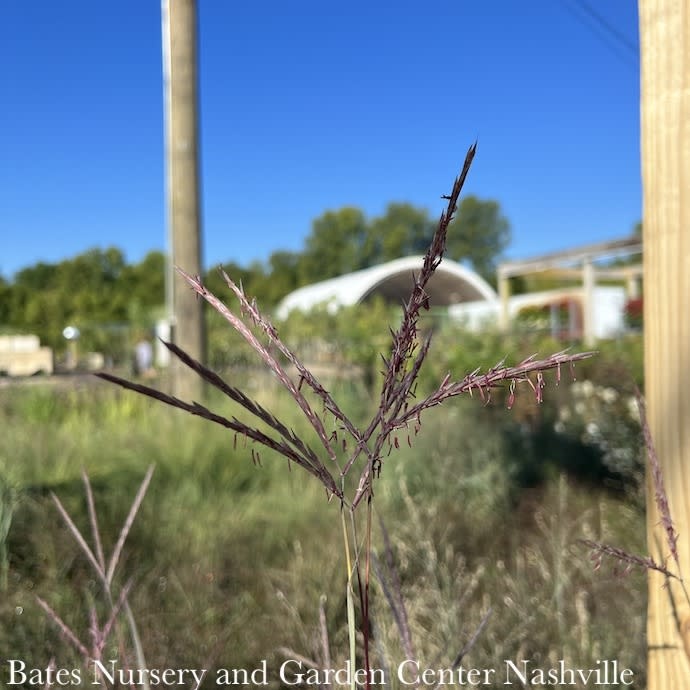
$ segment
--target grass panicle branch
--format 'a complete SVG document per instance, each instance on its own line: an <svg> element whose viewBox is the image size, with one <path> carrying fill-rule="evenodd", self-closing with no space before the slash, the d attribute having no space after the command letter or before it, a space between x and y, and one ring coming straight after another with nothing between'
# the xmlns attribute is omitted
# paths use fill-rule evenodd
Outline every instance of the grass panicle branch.
<svg viewBox="0 0 690 690"><path fill-rule="evenodd" d="M656 571L671 579L680 580L679 576L675 573L668 569L665 565L658 563L652 558L648 556L644 557L630 553L621 548L607 544L586 539L577 540L586 547L592 551L592 560L595 565L595 569L599 569L602 561L602 557L605 556L624 564L629 567L638 567L648 571L651 570Z"/></svg>
<svg viewBox="0 0 690 690"><path fill-rule="evenodd" d="M399 575L396 566L389 534L382 520L380 518L379 525L383 540L384 550L384 559L383 563L377 558L373 559L375 574L380 585L397 628L405 656L409 659L417 658L413 645L406 606L402 593L402 588Z"/></svg>
<svg viewBox="0 0 690 690"><path fill-rule="evenodd" d="M96 375L104 380L114 383L124 388L154 399L176 408L220 425L233 431L276 452L288 461L302 467L308 472L317 478L326 488L330 495L334 495L342 499L343 494L330 473L316 457L316 462L312 465L312 459L314 455L309 450L307 458L283 440L277 440L266 434L257 427L252 427L234 417L230 419L224 416L214 413L206 407L196 402L188 403L149 386L141 384L104 372L100 372ZM193 368L202 366L185 353L185 361L193 362ZM181 351L177 347L169 343L164 343L174 353Z"/></svg>
<svg viewBox="0 0 690 690"><path fill-rule="evenodd" d="M106 575L106 584L108 588L112 585L115 570L119 562L124 545L146 493L152 477L154 469L152 464L148 469L143 480L139 487L124 523L121 529L116 543L110 558Z"/></svg>
<svg viewBox="0 0 690 690"><path fill-rule="evenodd" d="M324 428L322 420L312 407L301 391L300 385L295 383L287 373L279 361L259 339L242 317L235 314L220 300L206 288L198 277L193 277L182 270L178 266L177 270L195 291L220 313L257 353L267 366L276 376L278 380L288 391L315 430L330 459L337 464L337 454ZM264 326L263 331L268 335L271 342L277 343L279 339L273 325L263 318L256 307L247 300L242 289L233 283L226 275L225 277L240 301L241 314L247 313L250 322Z"/></svg>
<svg viewBox="0 0 690 690"><path fill-rule="evenodd" d="M403 309L403 314L400 326L393 334L391 353L388 359L381 394L381 409L385 411L404 404L416 376L405 375L408 361L416 355L416 365L410 368L418 371L428 351L429 343L428 338L421 347L417 347L418 323L421 309L429 310L429 297L426 290L429 281L441 262L445 251L448 228L456 212L460 194L476 152L476 142L468 151L460 174L455 180L451 193L445 197L448 201L446 209L442 213L436 230L425 255L420 273L414 277L411 294Z"/></svg>
<svg viewBox="0 0 690 690"><path fill-rule="evenodd" d="M249 301L240 286L236 285L225 271L221 269L223 277L227 285L239 300L243 310L248 314L253 323L260 327L267 337L271 346L276 348L297 371L299 379L297 387L300 391L304 382L322 402L325 408L345 429L354 439L359 440L359 431L349 418L342 410L326 388L322 385L294 352L278 337L278 333L274 325L262 315L254 301Z"/></svg>
<svg viewBox="0 0 690 690"><path fill-rule="evenodd" d="M476 152L476 142L468 151L460 174L455 180L451 193L443 196L448 201L446 209L442 213L436 230L424 257L420 273L414 276L411 294L404 306L400 325L396 331L391 331L392 339L390 355L384 359L383 383L381 388L379 408L364 434L365 444L378 429L373 451L368 454L367 462L361 473L358 488L352 503L354 509L366 494L371 495L373 478L380 472L382 461L381 452L391 431L396 428L386 421L396 418L413 394L416 381L431 344L431 335L426 336L420 345L418 338L418 326L420 311L429 309L429 297L426 291L426 286L441 262L445 251L448 228L456 212L460 194ZM353 465L362 449L360 444L346 466L347 470Z"/></svg>
<svg viewBox="0 0 690 690"><path fill-rule="evenodd" d="M92 658L92 655L86 647L82 643L71 629L42 597L37 596L36 600L38 604L44 611L48 617L56 626L60 631L63 636L74 648L82 658L88 660Z"/></svg>
<svg viewBox="0 0 690 690"><path fill-rule="evenodd" d="M91 605L89 609L89 630L90 644L84 643L44 599L37 597L37 602L64 637L78 653L86 665L95 660L101 660L103 651L111 637L115 636L121 660L126 668L131 664L129 649L133 650L137 668L145 670L146 664L143 649L128 598L132 585L131 578L121 586L115 596L114 576L122 555L124 546L145 496L153 474L154 466L150 465L138 489L129 511L121 528L110 558L106 562L92 488L86 472L82 472L89 522L95 549L91 548L76 524L55 494L51 496L63 521L100 581L108 609L108 615L103 625L99 621L95 606ZM126 619L131 641L128 645L117 623L122 613ZM143 690L150 690L146 681Z"/></svg>
<svg viewBox="0 0 690 690"><path fill-rule="evenodd" d="M485 629L492 614L492 610L490 607L485 613L475 631L470 638L456 656L451 664L451 668L455 670L459 668L463 660L475 645L476 644L484 629ZM439 690L440 684L435 686L435 690Z"/></svg>
<svg viewBox="0 0 690 690"><path fill-rule="evenodd" d="M82 482L83 482L86 496L89 521L91 528L95 552L95 557L102 572L106 572L106 564L100 534L100 532L91 483L85 470L82 468ZM54 495L53 499L57 504L60 509L63 509L56 497Z"/></svg>
<svg viewBox="0 0 690 690"><path fill-rule="evenodd" d="M643 432L654 489L656 505L665 534L669 552L673 558L680 574L680 564L677 547L678 535L673 522L667 493L665 487L662 469L654 445L646 414L646 406L640 391L636 388L636 399L640 418L640 422Z"/></svg>

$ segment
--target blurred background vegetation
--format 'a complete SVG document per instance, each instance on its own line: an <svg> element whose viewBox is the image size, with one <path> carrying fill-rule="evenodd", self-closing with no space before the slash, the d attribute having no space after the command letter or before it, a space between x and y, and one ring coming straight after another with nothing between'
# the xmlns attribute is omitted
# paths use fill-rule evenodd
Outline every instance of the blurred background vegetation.
<svg viewBox="0 0 690 690"><path fill-rule="evenodd" d="M165 257L161 251L152 251L137 263L128 263L122 252L115 247L93 249L58 263L41 263L21 269L11 278L0 277L0 331L37 334L43 343L60 353L67 347L61 332L68 324L79 328L81 350L104 353L107 362L124 363L143 328L151 332L156 321L165 317ZM301 251L276 250L265 262L256 261L246 267L227 261L222 268L269 312L287 294L298 287L405 256L424 253L438 222L427 210L407 203L391 203L381 217L367 218L361 210L351 207L330 211L315 219ZM449 235L448 258L465 262L490 281L494 280L495 262L509 243L510 227L497 201L468 196L462 200ZM220 323L212 318L209 327L211 344L210 361L218 363L223 351L228 352L219 342L227 334L214 335L214 327ZM203 277L209 289L222 295L228 291L216 266Z"/></svg>
<svg viewBox="0 0 690 690"><path fill-rule="evenodd" d="M6 386L0 398L0 574L0 658L31 657L32 664L43 667L56 655L63 666L79 662L34 601L39 594L78 631L88 630L87 604L99 597L98 585L49 497L56 492L86 535L89 530L80 472L84 467L91 478L108 552L149 463L157 465L153 480L125 550L118 581L136 578L131 598L149 666L198 667L232 666L250 668L266 657L276 670L284 647L312 657L318 650L318 606L323 595L334 659L346 659L345 608L338 505L328 503L321 487L305 474L263 451L260 467L252 463L251 450L222 429L83 377L78 384ZM643 384L640 336L602 344L599 355L562 374L560 385L548 374L544 404L537 406L531 389L523 387L512 410L506 410L503 390L495 391L488 406L475 396L444 405L426 416L411 450L401 436L401 449L386 460L378 487L377 510L388 530L419 658L429 664L448 665L491 605L494 614L467 663L493 668L497 659L528 658L545 665L563 657L577 667L589 668L595 659L614 658L635 670L635 687L644 688L645 575L633 572L624 577L609 566L596 573L578 537L610 542L641 554L645 548L640 430L631 400L634 383ZM285 337L289 344L336 347L341 369L362 373L342 380L329 373L331 387L355 419L365 420L376 405L378 350L385 351L387 307L381 304L286 324ZM471 334L441 323L420 386L429 389L450 370L456 377L504 358L513 363L535 352L547 355L563 344L527 335ZM270 378L252 367L230 368L231 379L309 438L310 430ZM375 633L377 659L401 659L396 627L380 592L376 592ZM211 400L226 416L233 409L226 400Z"/></svg>

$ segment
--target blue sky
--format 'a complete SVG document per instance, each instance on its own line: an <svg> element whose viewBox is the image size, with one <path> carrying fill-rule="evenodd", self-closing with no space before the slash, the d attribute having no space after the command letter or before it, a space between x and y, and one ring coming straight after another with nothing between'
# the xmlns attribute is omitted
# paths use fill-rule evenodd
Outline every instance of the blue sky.
<svg viewBox="0 0 690 690"><path fill-rule="evenodd" d="M327 210L354 204L372 216L383 213L389 201L407 201L438 214L471 142L478 139L478 152L465 191L498 200L512 227L511 259L627 235L641 216L639 145L639 78L637 8L635 0L466 0L311 2L230 2L206 0L199 3L204 262L207 266L230 260L245 264L279 249L300 250L314 219ZM8 278L19 268L41 261L55 262L94 247L120 246L129 261L138 261L149 250L166 248L160 3L148 0L45 2L7 2L0 7L1 112L0 274Z"/></svg>

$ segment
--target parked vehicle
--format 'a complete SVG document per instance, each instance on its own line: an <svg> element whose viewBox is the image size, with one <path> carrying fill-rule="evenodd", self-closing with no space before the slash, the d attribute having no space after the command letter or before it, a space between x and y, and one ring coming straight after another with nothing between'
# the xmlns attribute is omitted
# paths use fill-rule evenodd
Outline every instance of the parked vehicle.
<svg viewBox="0 0 690 690"><path fill-rule="evenodd" d="M15 377L22 376L30 376L38 374L52 374L54 369L52 348L42 347L38 335L0 335L0 375Z"/></svg>

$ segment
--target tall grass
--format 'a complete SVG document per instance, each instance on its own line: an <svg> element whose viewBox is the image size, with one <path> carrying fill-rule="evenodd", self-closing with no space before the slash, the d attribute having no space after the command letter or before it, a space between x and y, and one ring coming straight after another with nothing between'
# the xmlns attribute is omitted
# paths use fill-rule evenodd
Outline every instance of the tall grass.
<svg viewBox="0 0 690 690"><path fill-rule="evenodd" d="M0 657L13 658L19 654L45 666L54 655L64 664L80 662L34 602L37 593L77 631L88 627L84 596L96 597L98 586L68 530L61 524L48 492L55 491L82 531L90 531L80 467L89 467L106 551L111 548L147 465L156 461L157 469L122 556L121 571L135 580L129 597L149 665L253 666L266 657L275 669L280 647L315 657L320 649L319 612L321 598L334 662L347 646L341 561L334 556L340 528L324 518L322 490L267 458L254 467L249 452L200 420L172 414L148 401L97 387L76 392L20 391L5 397L2 424L13 426L13 440L0 441L1 455L14 471L13 484L20 495L8 537L8 587L0 602ZM529 490L519 490L504 469L508 462L499 427L472 400L441 407L427 418L416 443L380 480L377 511L385 520L418 655L429 660L472 635L490 605L495 612L469 656L472 664L493 664L499 653L545 659L564 648L583 661L607 654L636 669L636 680L644 679L644 583L641 575L594 574L574 539L581 537L625 545L632 551L643 552L644 517L633 504L602 489L558 478ZM377 643L396 659L401 641L379 585L372 595ZM62 437L82 424L81 455L74 455L46 482L40 471L62 452ZM275 390L269 395L278 411L300 425L289 400ZM52 406L57 411L39 431L35 420ZM374 544L379 561L385 558L380 536ZM17 468L10 458L20 456L27 467ZM562 604L560 618L554 614L557 594ZM127 454L119 446L135 436Z"/></svg>

